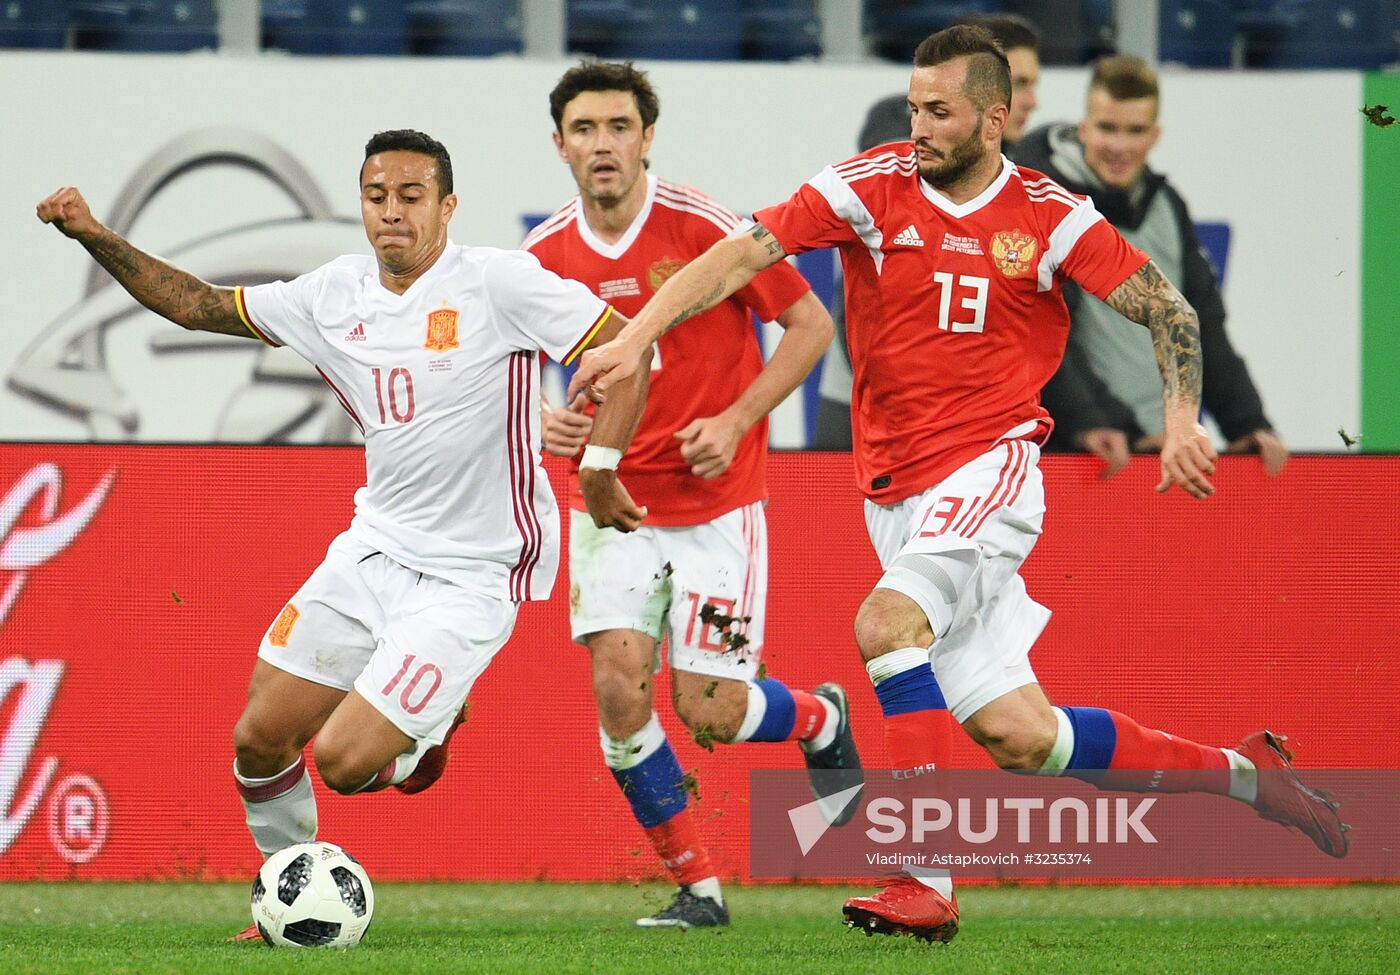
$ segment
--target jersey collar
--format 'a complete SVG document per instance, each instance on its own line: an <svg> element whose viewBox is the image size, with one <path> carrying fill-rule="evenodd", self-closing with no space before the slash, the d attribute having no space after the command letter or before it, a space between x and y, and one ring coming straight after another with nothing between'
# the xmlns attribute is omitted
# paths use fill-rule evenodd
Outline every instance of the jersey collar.
<svg viewBox="0 0 1400 975"><path fill-rule="evenodd" d="M612 260L620 259L637 239L650 214L655 196L658 178L647 172L646 177L646 195L643 206L625 233L613 244L606 243L596 236L588 224L581 197L575 199L575 220L580 237L590 248L602 257Z"/></svg>
<svg viewBox="0 0 1400 975"><path fill-rule="evenodd" d="M422 288L425 282L439 275L450 263L449 255L457 250L456 246L449 237L443 250L438 257L405 291L401 296L385 287L380 277L380 271L377 260L371 257L371 280L380 290L398 300L406 300Z"/></svg>
<svg viewBox="0 0 1400 975"><path fill-rule="evenodd" d="M915 178L924 197L937 208L954 218L963 219L981 209L993 200L1006 185L1015 167L1004 154L1000 156L1002 167L1000 173L988 187L977 196L962 204L955 204L932 188L916 173Z"/></svg>

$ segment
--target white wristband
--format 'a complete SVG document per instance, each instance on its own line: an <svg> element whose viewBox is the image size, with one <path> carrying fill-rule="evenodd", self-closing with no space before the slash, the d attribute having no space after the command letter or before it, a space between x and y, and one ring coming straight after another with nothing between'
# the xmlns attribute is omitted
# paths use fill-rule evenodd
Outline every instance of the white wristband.
<svg viewBox="0 0 1400 975"><path fill-rule="evenodd" d="M593 444L590 443L585 447L580 464L580 468L586 468L602 470L616 470L623 455L622 450Z"/></svg>

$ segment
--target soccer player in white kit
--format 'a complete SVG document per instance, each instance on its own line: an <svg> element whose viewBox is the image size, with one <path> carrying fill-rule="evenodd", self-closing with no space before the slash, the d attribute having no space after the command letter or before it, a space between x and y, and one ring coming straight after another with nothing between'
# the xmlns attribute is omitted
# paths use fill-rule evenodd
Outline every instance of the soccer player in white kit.
<svg viewBox="0 0 1400 975"><path fill-rule="evenodd" d="M520 602L549 597L559 560L559 513L540 459L539 351L569 363L588 343L614 335L626 321L583 285L560 278L524 252L453 244L446 231L455 207L450 158L440 143L411 129L378 133L367 144L361 172L361 214L374 254L342 257L291 281L241 288L212 286L137 249L98 222L77 190L67 186L38 204L38 217L81 243L138 301L184 328L248 336L292 348L313 363L364 434L367 478L355 496L355 518L266 631L250 681L248 703L234 730L235 777L255 842L264 854L315 838L318 818L303 749L314 736L316 767L326 786L344 794L387 788L418 792L439 778L470 687L509 638ZM580 486L598 523L631 531L642 516L612 471L588 471ZM624 450L640 417L646 378L597 414L594 440Z"/></svg>
<svg viewBox="0 0 1400 975"><path fill-rule="evenodd" d="M853 438L869 533L885 572L856 615L855 636L884 715L890 757L908 778L929 771L946 709L1003 769L1078 777L1111 789L1213 792L1252 804L1260 816L1296 828L1332 857L1345 855L1349 843L1334 804L1299 781L1281 737L1259 730L1232 748L1211 747L1140 725L1130 716L1104 708L1052 706L1037 682L1028 654L1050 614L1027 594L1019 569L1041 531L1045 498L1036 462L1050 423L1038 393L1063 356L1069 326L1061 285L1068 278L1125 317L1149 328L1162 374L1165 426L1159 492L1178 485L1197 498L1210 497L1215 453L1200 423L1201 347L1196 313L1148 258L1121 238L1086 198L1073 195L1038 172L1016 167L999 152L1013 90L1007 59L988 31L963 25L933 34L916 51L909 92L912 141L882 146L823 170L785 202L754 213L755 226L736 232L671 277L615 341L585 355L574 382L610 396L610 380L630 376L655 337L721 299L785 255L836 246L845 268L848 336L854 373ZM960 921L950 876L908 873L843 907L847 923L866 931L950 941Z"/></svg>

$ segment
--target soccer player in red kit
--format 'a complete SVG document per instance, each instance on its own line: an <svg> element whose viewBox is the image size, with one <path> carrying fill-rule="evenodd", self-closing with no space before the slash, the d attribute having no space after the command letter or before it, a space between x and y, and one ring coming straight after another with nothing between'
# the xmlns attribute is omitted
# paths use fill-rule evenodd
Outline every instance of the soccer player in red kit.
<svg viewBox="0 0 1400 975"><path fill-rule="evenodd" d="M570 547L572 637L590 650L603 756L657 854L681 887L670 906L636 923L645 927L703 927L727 924L729 911L689 806L681 769L654 710L653 675L662 639L667 637L676 711L700 741L799 741L819 799L863 782L843 689L832 682L804 692L760 671L767 585L766 500L767 414L801 382L828 347L833 329L830 316L795 269L779 262L688 327L658 340L649 368L653 391L626 457L593 443L584 447L591 423L583 400L545 413L544 443L557 456L580 456L579 468L618 467L632 498L647 511L642 525L630 533L595 524L573 482ZM523 245L545 268L583 283L622 313L640 309L667 277L744 223L733 212L698 191L659 179L645 169L660 103L646 75L629 64L591 61L568 70L550 94L556 148L573 175L580 192L530 233ZM783 326L782 339L765 367L752 322L751 314ZM830 813L834 823L847 822L856 807L854 802Z"/></svg>
<svg viewBox="0 0 1400 975"><path fill-rule="evenodd" d="M1017 168L999 152L1012 94L1006 57L980 27L953 27L928 37L916 51L909 92L913 143L886 144L824 170L784 203L755 213L755 226L739 231L676 274L615 340L584 356L574 384L600 396L612 382L628 376L655 337L722 298L783 256L819 247L838 247L846 273L848 335L855 376L852 409L856 462L871 538L886 571L855 617L855 635L884 714L891 762L914 773L931 768L945 708L1003 769L1082 777L1111 789L1218 792L1252 804L1261 816L1299 829L1329 855L1345 856L1348 841L1333 804L1298 781L1280 736L1257 731L1234 748L1209 747L1141 726L1124 714L1100 708L1052 707L1037 683L1027 655L1050 613L1028 596L1018 570L1040 531L1045 503L1037 456L1051 423L1037 396L1063 356L1069 321L1060 286L1066 278L1150 331L1163 380L1165 427L1159 493L1177 484L1197 499L1211 496L1215 453L1200 424L1201 352L1196 313L1145 255L1124 241L1085 198L1070 193L1040 173ZM871 931L948 941L957 931L958 911L948 874L907 874L845 905L846 923Z"/></svg>

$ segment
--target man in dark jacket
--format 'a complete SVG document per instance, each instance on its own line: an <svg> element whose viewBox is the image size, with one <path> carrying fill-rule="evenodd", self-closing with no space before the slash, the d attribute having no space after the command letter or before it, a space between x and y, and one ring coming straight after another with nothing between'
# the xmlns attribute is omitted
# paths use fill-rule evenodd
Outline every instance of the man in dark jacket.
<svg viewBox="0 0 1400 975"><path fill-rule="evenodd" d="M1157 119L1160 96L1156 74L1145 62L1131 56L1112 56L1097 61L1090 85L1085 119L1078 124L1055 124L1030 132L1010 153L1017 163L1045 173L1073 192L1089 195L1097 208L1128 240L1149 254L1199 314L1204 368L1203 406L1222 430L1231 451L1257 451L1268 474L1276 474L1287 461L1288 451L1271 427L1243 360L1234 350L1225 331L1225 309L1215 274L1201 247L1185 201L1164 177L1148 168L1146 158L1161 134ZM1126 463L1128 449L1147 452L1160 449L1163 422L1159 374L1150 338L1145 330L1127 328L1117 313L1100 302L1077 300L1069 295L1073 327L1063 366L1042 392L1042 401L1057 423L1051 448L1089 450L1106 460L1105 477Z"/></svg>

